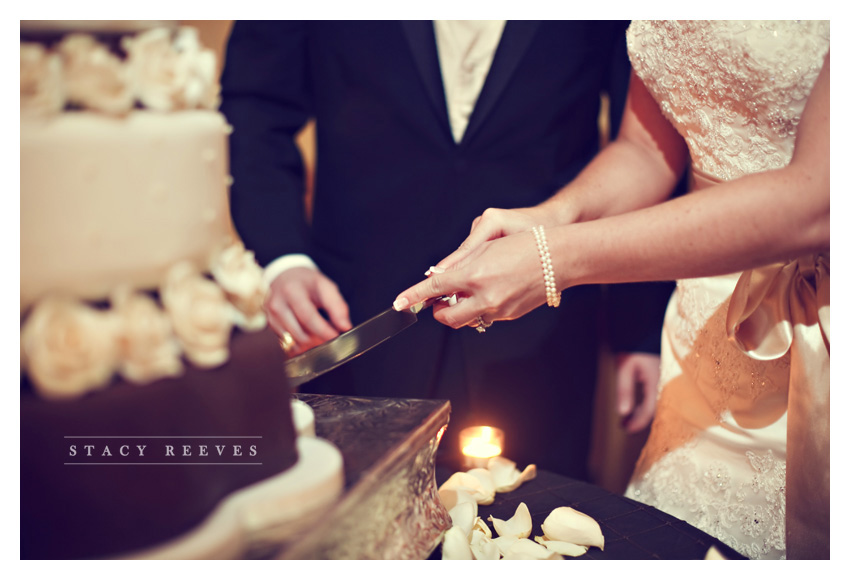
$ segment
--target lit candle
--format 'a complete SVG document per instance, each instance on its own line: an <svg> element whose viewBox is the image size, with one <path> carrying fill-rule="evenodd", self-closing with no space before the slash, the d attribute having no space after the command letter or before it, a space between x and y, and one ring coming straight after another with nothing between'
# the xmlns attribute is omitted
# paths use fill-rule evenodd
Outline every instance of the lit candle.
<svg viewBox="0 0 850 580"><path fill-rule="evenodd" d="M460 445L464 459L464 466L468 468L477 467L485 467L490 458L500 455L504 444L504 435L502 430L488 426L470 427L460 431Z"/></svg>

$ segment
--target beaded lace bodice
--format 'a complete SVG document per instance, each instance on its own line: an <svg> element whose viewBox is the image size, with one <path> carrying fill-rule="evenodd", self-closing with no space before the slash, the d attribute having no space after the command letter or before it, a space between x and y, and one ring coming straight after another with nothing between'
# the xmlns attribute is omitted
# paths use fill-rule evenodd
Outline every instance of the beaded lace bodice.
<svg viewBox="0 0 850 580"><path fill-rule="evenodd" d="M788 355L768 362L752 359L726 338L726 315L738 275L680 280L667 312L663 337L660 397L652 431L626 494L688 521L750 558L785 556L786 413L789 376ZM634 21L627 32L628 50L634 69L666 117L687 142L694 170L723 181L788 165L793 152L798 123L829 47L829 22L781 21Z"/></svg>
<svg viewBox="0 0 850 580"><path fill-rule="evenodd" d="M829 46L830 21L635 21L628 30L627 39L633 67L660 106L664 114L686 140L696 169L721 180L733 179L751 173L783 167L791 158L797 126L808 95L817 77Z"/></svg>

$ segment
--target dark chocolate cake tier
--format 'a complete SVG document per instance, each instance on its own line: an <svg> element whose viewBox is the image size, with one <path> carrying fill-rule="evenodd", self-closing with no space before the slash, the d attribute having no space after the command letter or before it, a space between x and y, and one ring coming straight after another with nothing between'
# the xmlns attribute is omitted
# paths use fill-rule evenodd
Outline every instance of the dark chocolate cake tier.
<svg viewBox="0 0 850 580"><path fill-rule="evenodd" d="M290 391L282 370L283 356L275 335L268 330L250 334L237 333L232 341L230 361L215 370L201 370L187 365L183 377L166 379L142 386L121 382L81 398L64 402L45 402L34 393L25 376L21 381L21 559L84 559L116 556L159 544L194 528L227 494L290 468L297 460Z"/></svg>

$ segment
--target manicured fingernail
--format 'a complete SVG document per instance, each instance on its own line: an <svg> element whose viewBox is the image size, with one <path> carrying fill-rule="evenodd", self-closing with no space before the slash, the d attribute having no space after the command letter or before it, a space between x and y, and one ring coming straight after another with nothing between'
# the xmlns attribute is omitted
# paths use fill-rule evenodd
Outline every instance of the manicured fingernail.
<svg viewBox="0 0 850 580"><path fill-rule="evenodd" d="M400 311L408 307L409 303L408 299L402 297L395 300L393 304L393 310Z"/></svg>
<svg viewBox="0 0 850 580"><path fill-rule="evenodd" d="M452 294L451 296L445 297L442 299L445 301L451 306L455 305L458 301L457 296L456 294Z"/></svg>
<svg viewBox="0 0 850 580"><path fill-rule="evenodd" d="M430 276L430 275L435 273L437 274L441 274L445 272L445 268L433 266L428 269L429 270L425 272L425 277Z"/></svg>

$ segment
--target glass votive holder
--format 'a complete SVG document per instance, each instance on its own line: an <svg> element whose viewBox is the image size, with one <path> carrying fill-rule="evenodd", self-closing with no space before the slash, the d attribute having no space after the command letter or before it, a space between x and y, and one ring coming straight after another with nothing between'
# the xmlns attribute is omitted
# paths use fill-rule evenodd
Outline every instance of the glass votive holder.
<svg viewBox="0 0 850 580"><path fill-rule="evenodd" d="M476 467L486 467L490 458L501 455L504 445L504 434L502 430L494 427L486 426L476 426L463 429L459 435L460 448L463 458L464 467L468 469Z"/></svg>

